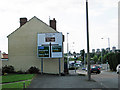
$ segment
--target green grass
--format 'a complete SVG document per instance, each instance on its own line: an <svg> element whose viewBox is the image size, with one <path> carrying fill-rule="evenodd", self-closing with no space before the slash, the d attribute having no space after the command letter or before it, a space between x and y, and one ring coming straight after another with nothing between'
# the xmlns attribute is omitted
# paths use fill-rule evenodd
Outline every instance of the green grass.
<svg viewBox="0 0 120 90"><path fill-rule="evenodd" d="M23 88L23 83L25 82L25 87L27 87L31 82L32 81L24 81L22 82L17 82L9 84L6 84L2 85L2 89L4 90L4 88Z"/></svg>
<svg viewBox="0 0 120 90"><path fill-rule="evenodd" d="M9 74L5 76L2 76L2 83L13 82L19 81L32 79L34 75L35 74Z"/></svg>

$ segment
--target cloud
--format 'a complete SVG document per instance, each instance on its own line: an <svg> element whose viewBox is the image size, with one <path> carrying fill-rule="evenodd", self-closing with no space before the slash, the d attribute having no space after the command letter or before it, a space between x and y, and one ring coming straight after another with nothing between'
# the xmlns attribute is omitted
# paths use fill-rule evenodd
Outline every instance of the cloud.
<svg viewBox="0 0 120 90"><path fill-rule="evenodd" d="M119 6L118 5L118 1L120 0L95 0L96 2L100 4L105 8L111 8Z"/></svg>
<svg viewBox="0 0 120 90"><path fill-rule="evenodd" d="M55 17L57 21L57 27L58 31L63 32L65 35L67 31L68 32L70 33L69 38L70 36L70 43L71 45L74 41L76 46L75 48L79 53L80 49L86 48L86 9L85 4L86 4L85 0L1 0L0 3L0 18L2 23L1 30L2 30L1 33L4 33L2 37L1 35L0 38L1 38L5 37L7 40L6 36L17 28L19 27L19 18L22 17L26 17L29 19L34 16L36 16L46 23L49 22L49 16L53 18ZM117 11L116 13L117 8L118 0L89 0L89 18L90 34L90 38L95 42L91 44L92 48L95 48L100 46L99 38L103 36L104 36L116 39L115 34L116 36L117 22ZM3 47L5 43L6 44L3 40L0 39L0 41L3 44L1 48L6 48L4 47ZM111 43L115 41L111 39ZM115 30L114 34L113 36L113 32ZM65 52L66 50L66 46L65 47ZM66 43L64 44L65 46L66 44Z"/></svg>

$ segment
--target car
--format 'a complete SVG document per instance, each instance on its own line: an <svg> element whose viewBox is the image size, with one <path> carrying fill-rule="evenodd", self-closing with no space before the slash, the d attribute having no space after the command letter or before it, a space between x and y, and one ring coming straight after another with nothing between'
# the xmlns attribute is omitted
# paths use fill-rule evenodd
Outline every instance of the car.
<svg viewBox="0 0 120 90"><path fill-rule="evenodd" d="M117 74L120 74L120 64L118 64L116 68L117 72Z"/></svg>
<svg viewBox="0 0 120 90"><path fill-rule="evenodd" d="M85 66L84 68L83 66L82 70L86 70Z"/></svg>
<svg viewBox="0 0 120 90"><path fill-rule="evenodd" d="M101 69L100 66L94 65L96 66L94 66L90 69L91 73L101 74L99 73L101 73Z"/></svg>

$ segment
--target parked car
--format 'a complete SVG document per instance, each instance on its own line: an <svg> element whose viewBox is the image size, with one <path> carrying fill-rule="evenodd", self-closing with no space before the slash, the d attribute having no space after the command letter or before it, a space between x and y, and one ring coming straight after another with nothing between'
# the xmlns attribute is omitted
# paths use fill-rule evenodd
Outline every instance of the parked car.
<svg viewBox="0 0 120 90"><path fill-rule="evenodd" d="M116 68L117 72L117 74L120 74L120 64L118 64Z"/></svg>
<svg viewBox="0 0 120 90"><path fill-rule="evenodd" d="M74 70L79 68L81 66L78 64L72 63L70 64L69 65L69 70Z"/></svg>
<svg viewBox="0 0 120 90"><path fill-rule="evenodd" d="M95 65L95 67L94 65L91 69L91 73L101 74L99 73L101 73L101 69L100 66Z"/></svg>

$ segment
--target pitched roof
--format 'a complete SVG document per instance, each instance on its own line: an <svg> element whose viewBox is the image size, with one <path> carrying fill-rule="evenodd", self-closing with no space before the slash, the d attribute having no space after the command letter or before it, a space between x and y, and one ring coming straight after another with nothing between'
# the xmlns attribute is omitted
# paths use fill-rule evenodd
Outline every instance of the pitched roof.
<svg viewBox="0 0 120 90"><path fill-rule="evenodd" d="M10 34L7 36L7 38L12 34L14 33L22 27L27 23L31 21L31 20L35 18L44 24L48 27L56 31L57 32L59 31L57 31L49 26L49 25L44 22L35 16L32 18L23 25L22 26L18 28Z"/></svg>

